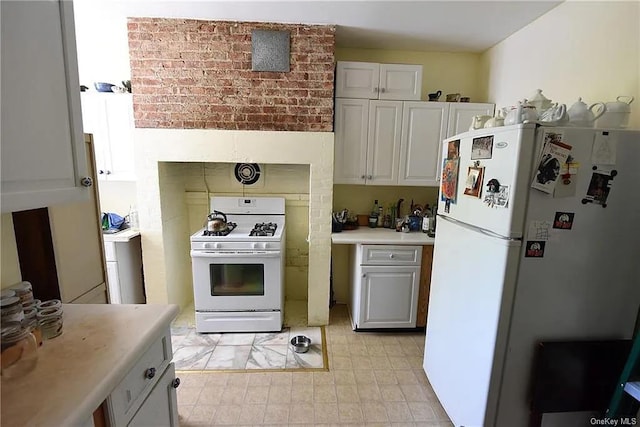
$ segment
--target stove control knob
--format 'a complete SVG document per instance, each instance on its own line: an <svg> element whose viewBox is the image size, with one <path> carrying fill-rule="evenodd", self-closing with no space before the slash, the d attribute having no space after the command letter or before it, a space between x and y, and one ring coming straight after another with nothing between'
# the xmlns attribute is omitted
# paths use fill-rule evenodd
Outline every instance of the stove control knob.
<svg viewBox="0 0 640 427"><path fill-rule="evenodd" d="M257 249L258 247L258 243L254 243L256 242L252 243L252 249Z"/></svg>
<svg viewBox="0 0 640 427"><path fill-rule="evenodd" d="M270 246L268 243L264 243L264 249L268 249Z"/></svg>

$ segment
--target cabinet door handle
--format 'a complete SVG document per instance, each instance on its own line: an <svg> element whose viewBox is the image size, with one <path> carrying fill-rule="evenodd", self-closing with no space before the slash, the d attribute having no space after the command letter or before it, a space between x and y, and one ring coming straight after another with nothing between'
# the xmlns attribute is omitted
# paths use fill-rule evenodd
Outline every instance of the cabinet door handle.
<svg viewBox="0 0 640 427"><path fill-rule="evenodd" d="M368 180L372 180L372 175L368 175L367 178Z"/></svg>
<svg viewBox="0 0 640 427"><path fill-rule="evenodd" d="M383 93L385 93L385 88L381 88L380 91Z"/></svg>
<svg viewBox="0 0 640 427"><path fill-rule="evenodd" d="M106 173L107 175L111 174L111 171L107 170Z"/></svg>
<svg viewBox="0 0 640 427"><path fill-rule="evenodd" d="M362 275L362 278L366 278L366 274L364 272Z"/></svg>
<svg viewBox="0 0 640 427"><path fill-rule="evenodd" d="M104 170L99 170L98 173L100 174L104 174L105 173Z"/></svg>
<svg viewBox="0 0 640 427"><path fill-rule="evenodd" d="M90 177L83 177L80 182L81 182L81 185L85 187L89 187L92 186L93 182L92 178Z"/></svg>
<svg viewBox="0 0 640 427"><path fill-rule="evenodd" d="M373 90L374 93L377 93L379 89L378 87L374 87Z"/></svg>
<svg viewBox="0 0 640 427"><path fill-rule="evenodd" d="M395 256L394 254L390 254L390 258L392 259L396 257Z"/></svg>
<svg viewBox="0 0 640 427"><path fill-rule="evenodd" d="M150 367L152 368L148 368L145 372L145 378L150 379L154 378L156 373L156 368L154 367Z"/></svg>
<svg viewBox="0 0 640 427"><path fill-rule="evenodd" d="M361 175L361 179L365 179L365 175Z"/></svg>
<svg viewBox="0 0 640 427"><path fill-rule="evenodd" d="M172 381L171 385L172 387L177 389L180 384L181 383L180 378L176 378Z"/></svg>

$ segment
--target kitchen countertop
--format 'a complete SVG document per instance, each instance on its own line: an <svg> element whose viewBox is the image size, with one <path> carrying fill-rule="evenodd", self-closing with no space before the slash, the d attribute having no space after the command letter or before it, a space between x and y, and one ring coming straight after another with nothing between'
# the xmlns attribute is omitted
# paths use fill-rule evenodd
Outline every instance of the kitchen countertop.
<svg viewBox="0 0 640 427"><path fill-rule="evenodd" d="M103 238L105 242L127 242L133 238L140 235L139 229L135 228L130 228L114 233L103 233Z"/></svg>
<svg viewBox="0 0 640 427"><path fill-rule="evenodd" d="M420 232L410 232L408 233L398 232L394 229L378 228L360 227L357 229L344 231L336 233L332 233L332 244L378 244L401 245L434 245L435 237L429 237L426 233Z"/></svg>
<svg viewBox="0 0 640 427"><path fill-rule="evenodd" d="M178 305L145 305L63 304L63 334L44 343L39 349L39 356L36 367L24 376L10 379L2 378L0 424L8 426L36 425L51 426L62 426L81 425L91 417L94 410L98 408L134 365L137 359L168 326L178 313Z"/></svg>

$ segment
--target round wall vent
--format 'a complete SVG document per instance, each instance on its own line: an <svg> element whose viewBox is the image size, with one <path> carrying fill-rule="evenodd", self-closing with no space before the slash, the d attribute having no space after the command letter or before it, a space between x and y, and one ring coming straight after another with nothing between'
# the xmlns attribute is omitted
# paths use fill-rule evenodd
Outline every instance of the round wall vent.
<svg viewBox="0 0 640 427"><path fill-rule="evenodd" d="M235 176L238 181L242 184L249 185L256 183L259 179L261 173L259 165L256 163L237 163L235 167Z"/></svg>

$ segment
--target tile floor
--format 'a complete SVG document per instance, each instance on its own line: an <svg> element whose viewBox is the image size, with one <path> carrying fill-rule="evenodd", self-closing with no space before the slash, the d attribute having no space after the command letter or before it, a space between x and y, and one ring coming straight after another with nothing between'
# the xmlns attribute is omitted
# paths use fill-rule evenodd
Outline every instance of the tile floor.
<svg viewBox="0 0 640 427"><path fill-rule="evenodd" d="M452 425L430 386L422 368L424 332L394 333L352 332L346 306L338 305L331 308L329 325L325 327L330 371L271 372L259 370L252 372L191 372L183 371L178 374L182 382L177 391L180 422L182 427L222 425L290 425L413 426L448 426Z"/></svg>
<svg viewBox="0 0 640 427"><path fill-rule="evenodd" d="M183 310L171 324L173 359L176 370L258 370L262 369L279 370L311 369L326 370L328 362L323 351L323 333L321 327L306 327L306 321L290 317L286 319L286 327L280 332L256 333L216 333L198 334L195 329L195 313L193 305ZM309 350L304 354L295 353L289 343L295 335L303 335L310 338L312 343ZM286 306L291 309L291 303Z"/></svg>

